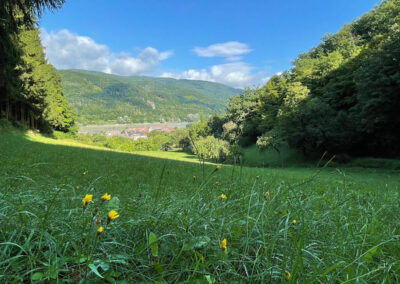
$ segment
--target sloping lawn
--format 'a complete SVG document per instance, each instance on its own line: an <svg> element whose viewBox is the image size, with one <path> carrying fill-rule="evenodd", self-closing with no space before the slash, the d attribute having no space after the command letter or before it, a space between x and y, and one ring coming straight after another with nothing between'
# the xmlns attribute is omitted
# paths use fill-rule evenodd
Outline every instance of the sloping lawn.
<svg viewBox="0 0 400 284"><path fill-rule="evenodd" d="M2 131L0 137L0 279L2 283L16 282L88 282L95 283L107 281L112 283L155 282L225 283L234 281L267 283L271 282L334 283L364 283L379 282L394 283L400 281L399 202L400 178L399 171L356 168L291 168L263 169L227 166L223 165L218 171L215 164L201 164L194 158L182 153L148 153L144 155L117 152L66 141L54 140L37 135ZM83 208L82 199L87 194L93 195L93 201ZM109 221L107 215L112 209L119 213L118 218ZM107 192L113 197L108 201L101 201L100 197ZM221 248L221 242L226 238L226 248ZM103 232L96 232L101 225Z"/></svg>

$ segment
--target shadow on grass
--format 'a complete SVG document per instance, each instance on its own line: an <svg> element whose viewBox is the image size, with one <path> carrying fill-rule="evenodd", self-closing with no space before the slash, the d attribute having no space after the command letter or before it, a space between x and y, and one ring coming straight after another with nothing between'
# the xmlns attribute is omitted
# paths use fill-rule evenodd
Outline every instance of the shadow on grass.
<svg viewBox="0 0 400 284"><path fill-rule="evenodd" d="M195 156L185 155L180 156L191 161L184 161L170 157L158 157L105 149L71 142L71 145L62 145L58 143L69 143L69 141L61 141L16 131L5 132L0 130L0 171L9 175L15 176L20 175L42 180L46 178L52 179L55 184L66 183L64 184L86 181L100 177L109 179L108 183L112 184L125 182L138 185L139 183L158 184L163 167L168 170L165 174L166 184L174 184L179 180L185 182L192 179L193 175L199 176L202 171L202 166ZM205 164L206 172L212 172L216 166L212 164Z"/></svg>

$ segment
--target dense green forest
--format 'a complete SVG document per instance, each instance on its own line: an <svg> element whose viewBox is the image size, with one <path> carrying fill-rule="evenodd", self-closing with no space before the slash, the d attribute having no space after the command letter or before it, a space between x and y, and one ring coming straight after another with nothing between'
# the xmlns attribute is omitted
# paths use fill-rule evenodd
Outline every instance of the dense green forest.
<svg viewBox="0 0 400 284"><path fill-rule="evenodd" d="M74 126L75 117L64 96L60 77L54 67L47 62L39 35L39 30L35 18L46 8L55 9L61 7L64 1L60 0L39 0L23 1L3 0L0 5L0 116L31 128L38 128L45 131L57 130L64 131L76 130Z"/></svg>
<svg viewBox="0 0 400 284"><path fill-rule="evenodd" d="M229 98L242 92L241 91L221 84L203 81L187 80L179 80L168 78L159 78L139 76L126 77L90 71L76 70L58 70L63 82L65 95L68 101L77 113L77 121L84 124L121 123L137 122L178 121L197 121L202 117L218 112L224 111Z"/></svg>
<svg viewBox="0 0 400 284"><path fill-rule="evenodd" d="M344 25L340 31L335 34L327 34L319 45L298 56L290 70L274 76L263 87L244 90L244 94L230 98L226 114L213 116L204 126L204 136L210 135L228 141L233 145L248 146L256 143L260 150L272 148L279 152L280 145L288 143L291 147L299 150L308 157L316 157L326 152L338 155L345 160L347 155L360 156L379 156L398 157L400 153L399 111L400 107L400 0L387 0L352 23Z"/></svg>

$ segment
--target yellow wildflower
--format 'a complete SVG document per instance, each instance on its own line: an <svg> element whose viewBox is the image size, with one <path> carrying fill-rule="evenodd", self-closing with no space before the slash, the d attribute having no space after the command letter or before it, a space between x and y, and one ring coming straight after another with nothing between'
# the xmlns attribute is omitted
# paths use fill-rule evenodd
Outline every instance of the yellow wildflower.
<svg viewBox="0 0 400 284"><path fill-rule="evenodd" d="M193 180L196 181L197 177L195 176L193 176Z"/></svg>
<svg viewBox="0 0 400 284"><path fill-rule="evenodd" d="M296 225L297 221L295 220L293 220L292 223L294 225Z"/></svg>
<svg viewBox="0 0 400 284"><path fill-rule="evenodd" d="M268 200L270 193L269 192L265 192L264 196L266 200L267 198Z"/></svg>
<svg viewBox="0 0 400 284"><path fill-rule="evenodd" d="M86 194L84 198L82 200L84 208L86 208L88 204L88 203L93 202L92 199L93 199L93 195L91 194Z"/></svg>
<svg viewBox="0 0 400 284"><path fill-rule="evenodd" d="M110 195L106 193L101 197L102 202L103 201L107 201L111 199L111 195Z"/></svg>
<svg viewBox="0 0 400 284"><path fill-rule="evenodd" d="M213 172L212 173L212 174L216 172L217 171L219 171L221 167L220 165L217 165Z"/></svg>
<svg viewBox="0 0 400 284"><path fill-rule="evenodd" d="M119 217L118 213L114 210L111 210L108 215L108 220L110 221L115 219Z"/></svg>
<svg viewBox="0 0 400 284"><path fill-rule="evenodd" d="M225 250L227 245L227 241L228 240L224 239L222 240L220 245L221 249L224 249Z"/></svg>
<svg viewBox="0 0 400 284"><path fill-rule="evenodd" d="M221 194L220 198L221 196L221 199L226 199L228 197L224 194Z"/></svg>
<svg viewBox="0 0 400 284"><path fill-rule="evenodd" d="M291 273L287 271L285 273L285 277L286 279L290 279L291 275Z"/></svg>
<svg viewBox="0 0 400 284"><path fill-rule="evenodd" d="M98 234L101 234L103 231L104 229L101 225L97 230Z"/></svg>

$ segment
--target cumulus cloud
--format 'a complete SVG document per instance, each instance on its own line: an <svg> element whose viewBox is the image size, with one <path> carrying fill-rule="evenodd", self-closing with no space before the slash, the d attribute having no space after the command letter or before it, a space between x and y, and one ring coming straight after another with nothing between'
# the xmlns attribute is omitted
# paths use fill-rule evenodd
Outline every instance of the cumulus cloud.
<svg viewBox="0 0 400 284"><path fill-rule="evenodd" d="M78 35L65 29L57 32L51 32L49 33L44 30L41 31L41 38L45 49L47 60L57 68L62 69L81 69L98 71L122 75L136 75L145 74L151 72L156 66L160 65L162 61L167 59L173 55L172 51L161 52L152 47L146 47L135 57L128 53L115 54L105 45L97 43L89 37Z"/></svg>
<svg viewBox="0 0 400 284"><path fill-rule="evenodd" d="M170 51L166 51L162 52L152 47L147 47L139 51L137 55L133 56L129 53L124 52L120 53L113 53L107 45L97 43L92 38L76 34L65 29L57 32L52 32L48 33L45 29L41 31L41 36L42 42L46 49L46 55L49 62L59 69L80 69L91 70L127 76L133 75L154 74L154 69L161 64L162 61L169 58L174 54ZM204 57L222 57L230 61L226 63L213 65L209 67L201 69L190 69L177 73L162 73L161 77L168 77L180 79L202 80L222 83L231 86L240 88L266 82L265 73L254 73L254 67L247 63L242 61L240 56L252 51L246 44L234 41L219 43L211 45L207 47L198 47L194 48L194 52L199 56Z"/></svg>
<svg viewBox="0 0 400 284"><path fill-rule="evenodd" d="M241 55L247 54L252 51L248 45L240 42L234 41L229 41L231 42L219 43L213 44L207 47L196 47L192 50L199 56L204 57L223 57L229 60L233 61L237 61L241 59Z"/></svg>
<svg viewBox="0 0 400 284"><path fill-rule="evenodd" d="M173 54L170 52L160 52L154 48L150 47L147 47L135 58L126 53L121 53L118 57L111 65L112 73L123 75L145 74L152 70L155 67L159 65L162 60L169 58Z"/></svg>
<svg viewBox="0 0 400 284"><path fill-rule="evenodd" d="M170 73L164 73L160 76L180 79L201 80L222 83L233 87L242 88L247 86L251 86L262 82L262 78L265 73L261 73L251 74L254 68L250 65L244 62L233 62L224 64L214 65L208 68L200 69L190 69L182 72L178 74Z"/></svg>

